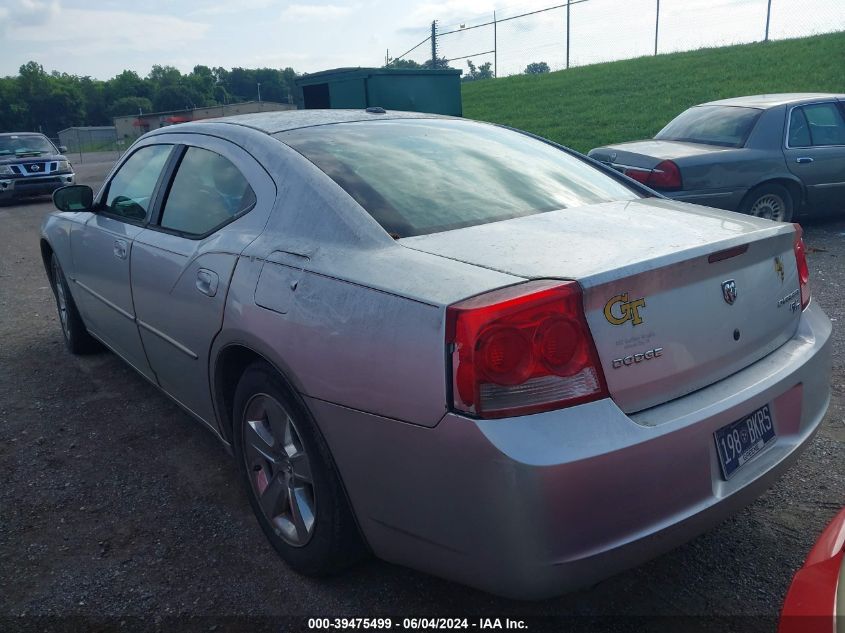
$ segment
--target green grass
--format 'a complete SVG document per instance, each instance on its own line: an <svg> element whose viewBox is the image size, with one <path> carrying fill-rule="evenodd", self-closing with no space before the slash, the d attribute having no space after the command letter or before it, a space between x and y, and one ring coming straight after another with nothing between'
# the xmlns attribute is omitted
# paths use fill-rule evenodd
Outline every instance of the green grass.
<svg viewBox="0 0 845 633"><path fill-rule="evenodd" d="M81 144L81 152L84 153L98 152L111 151L115 151L117 148L116 140L104 140L100 141L93 141ZM76 152L80 151L78 148Z"/></svg>
<svg viewBox="0 0 845 633"><path fill-rule="evenodd" d="M464 117L505 124L532 132L583 152L599 145L651 137L680 112L695 104L728 97L779 92L845 92L845 32L775 42L741 45L640 58L575 68L537 76L524 75L462 84Z"/></svg>

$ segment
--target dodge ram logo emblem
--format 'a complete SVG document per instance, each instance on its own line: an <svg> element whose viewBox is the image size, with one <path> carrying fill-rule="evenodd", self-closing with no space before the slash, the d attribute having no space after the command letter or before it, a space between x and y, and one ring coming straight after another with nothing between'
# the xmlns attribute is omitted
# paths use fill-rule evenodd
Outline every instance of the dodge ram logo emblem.
<svg viewBox="0 0 845 633"><path fill-rule="evenodd" d="M736 283L735 280L727 280L721 283L723 294L723 298L727 304L732 305L736 301L737 295Z"/></svg>

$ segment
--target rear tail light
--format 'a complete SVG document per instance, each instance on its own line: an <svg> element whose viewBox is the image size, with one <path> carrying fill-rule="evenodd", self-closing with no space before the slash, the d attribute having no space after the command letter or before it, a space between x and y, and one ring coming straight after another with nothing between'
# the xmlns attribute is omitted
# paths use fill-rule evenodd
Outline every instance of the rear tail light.
<svg viewBox="0 0 845 633"><path fill-rule="evenodd" d="M664 160L655 167L651 173L646 183L647 185L656 189L670 190L681 189L682 185L681 175L677 164L670 160Z"/></svg>
<svg viewBox="0 0 845 633"><path fill-rule="evenodd" d="M516 285L474 297L448 307L446 341L451 357L453 408L484 418L496 418L550 410L607 397L608 393L604 377L584 314L580 286L574 282L543 280Z"/></svg>
<svg viewBox="0 0 845 633"><path fill-rule="evenodd" d="M629 177L652 188L664 190L676 190L682 188L682 181L680 171L676 163L670 160L665 160L652 169L633 167L624 167L624 174Z"/></svg>
<svg viewBox="0 0 845 633"><path fill-rule="evenodd" d="M629 177L643 184L647 184L652 171L648 169L626 167L624 170L624 174Z"/></svg>
<svg viewBox="0 0 845 633"><path fill-rule="evenodd" d="M806 257L806 248L802 238L803 230L800 224L794 223L795 230L794 249L797 266L801 296L802 309L805 309L809 304L811 296L809 281L809 269Z"/></svg>

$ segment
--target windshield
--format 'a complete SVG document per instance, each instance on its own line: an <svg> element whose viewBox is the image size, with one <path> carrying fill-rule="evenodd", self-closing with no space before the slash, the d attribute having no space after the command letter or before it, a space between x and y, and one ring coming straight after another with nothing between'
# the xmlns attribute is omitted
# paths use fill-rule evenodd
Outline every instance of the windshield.
<svg viewBox="0 0 845 633"><path fill-rule="evenodd" d="M56 150L50 142L45 137L33 134L27 135L14 135L0 136L0 156L11 155L22 155L31 154L35 155L46 154L55 154Z"/></svg>
<svg viewBox="0 0 845 633"><path fill-rule="evenodd" d="M438 232L555 210L617 200L632 200L641 197L632 189L585 162L537 139L499 127L464 121L425 119L405 119L317 126L281 133L277 137L301 153L342 187L395 238Z"/></svg>
<svg viewBox="0 0 845 633"><path fill-rule="evenodd" d="M743 147L761 112L759 109L731 106L696 106L682 113L662 129L654 138L660 140L682 141L730 147Z"/></svg>

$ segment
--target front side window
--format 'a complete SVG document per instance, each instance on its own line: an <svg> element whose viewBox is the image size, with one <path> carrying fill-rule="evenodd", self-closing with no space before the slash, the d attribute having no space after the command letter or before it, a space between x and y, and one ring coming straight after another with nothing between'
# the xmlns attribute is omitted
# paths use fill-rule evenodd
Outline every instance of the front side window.
<svg viewBox="0 0 845 633"><path fill-rule="evenodd" d="M717 106L696 106L680 114L661 130L654 138L658 140L664 140L697 143L729 147L743 147L761 113L760 109L732 106Z"/></svg>
<svg viewBox="0 0 845 633"><path fill-rule="evenodd" d="M133 222L141 222L146 219L151 203L151 199L158 179L170 153L173 145L152 145L143 147L131 155L121 167L110 182L102 211Z"/></svg>
<svg viewBox="0 0 845 633"><path fill-rule="evenodd" d="M349 193L386 231L396 238L433 233L561 209L619 200L634 200L642 197L632 189L585 162L547 143L504 128L466 121L419 119L346 123L305 128L279 134L278 138L301 153Z"/></svg>
<svg viewBox="0 0 845 633"><path fill-rule="evenodd" d="M803 106L803 110L807 121L812 145L818 146L845 145L845 122L840 108L835 103L822 103Z"/></svg>
<svg viewBox="0 0 845 633"><path fill-rule="evenodd" d="M194 236L203 235L226 223L250 209L255 203L255 194L242 173L227 159L213 152L195 147L189 147L182 158L164 205L160 224L162 228Z"/></svg>

